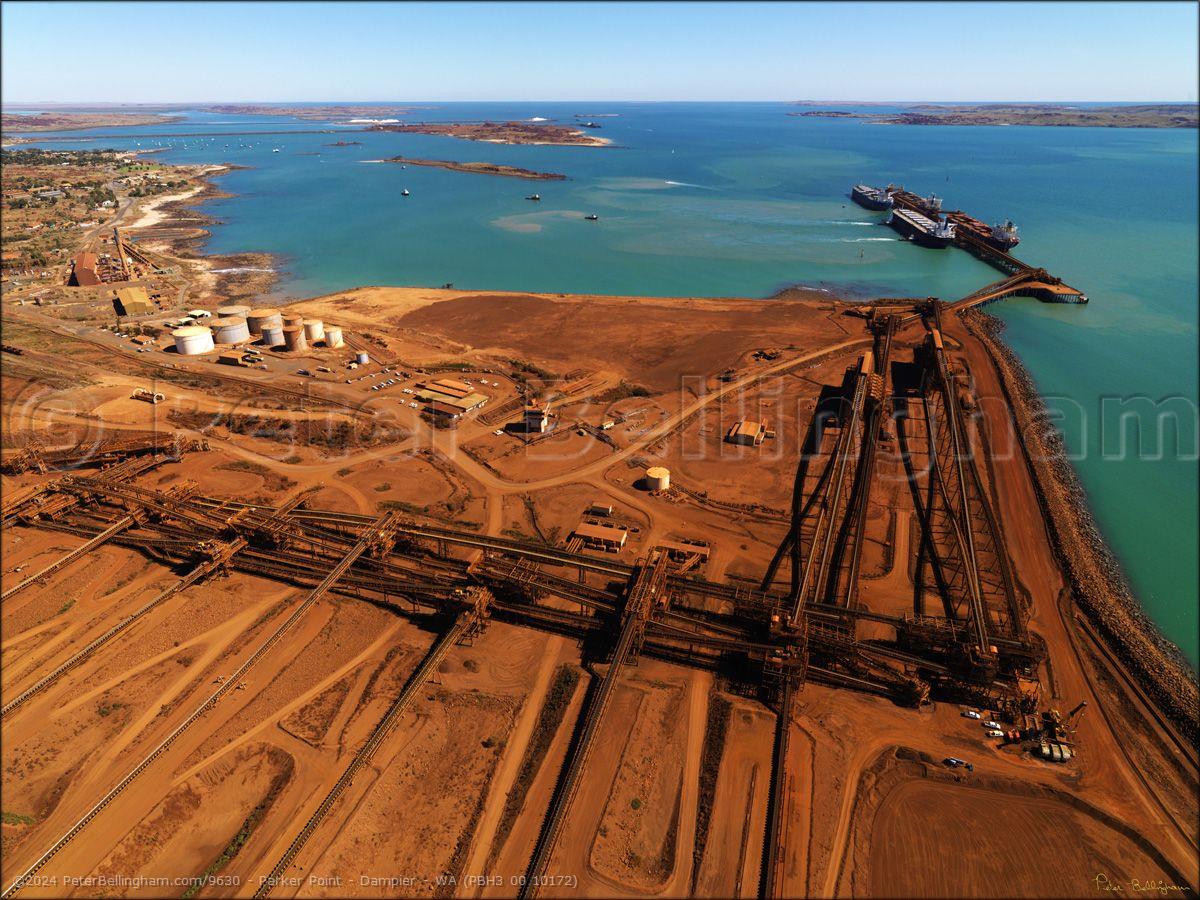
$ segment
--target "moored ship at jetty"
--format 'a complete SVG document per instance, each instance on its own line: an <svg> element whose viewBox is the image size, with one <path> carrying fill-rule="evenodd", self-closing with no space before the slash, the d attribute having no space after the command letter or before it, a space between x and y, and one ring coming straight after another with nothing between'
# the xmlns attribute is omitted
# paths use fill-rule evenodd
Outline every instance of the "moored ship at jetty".
<svg viewBox="0 0 1200 900"><path fill-rule="evenodd" d="M875 210L884 210L891 209L893 205L892 190L891 184L884 188L877 188L859 183L852 188L851 195L852 200L865 208Z"/></svg>
<svg viewBox="0 0 1200 900"><path fill-rule="evenodd" d="M943 219L935 220L912 210L900 209L893 209L888 224L904 237L926 247L937 249L942 249L953 243L955 235L955 226Z"/></svg>

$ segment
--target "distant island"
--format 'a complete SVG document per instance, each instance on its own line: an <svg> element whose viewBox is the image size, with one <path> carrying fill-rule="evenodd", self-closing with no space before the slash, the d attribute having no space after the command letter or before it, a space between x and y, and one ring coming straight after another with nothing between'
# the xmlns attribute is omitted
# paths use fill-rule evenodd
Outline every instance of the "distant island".
<svg viewBox="0 0 1200 900"><path fill-rule="evenodd" d="M324 121L341 118L367 118L376 119L406 115L416 109L426 109L430 107L365 105L359 104L335 104L315 106L299 106L283 104L276 105L266 104L219 104L206 107L211 111L231 115L266 115L287 116L307 120Z"/></svg>
<svg viewBox="0 0 1200 900"><path fill-rule="evenodd" d="M454 171L533 180L565 180L566 176L561 174L540 172L518 167L480 162L460 162L431 159L421 159L398 156L384 160L388 162L419 166L436 167Z"/></svg>
<svg viewBox="0 0 1200 900"><path fill-rule="evenodd" d="M898 113L856 112L834 109L807 110L787 113L792 116L826 118L858 118L881 124L926 125L975 125L990 126L1023 125L1067 127L1148 128L1200 128L1200 107L1196 104L1155 104L1108 106L1087 108L1052 104L983 104L961 105L922 104L910 106Z"/></svg>
<svg viewBox="0 0 1200 900"><path fill-rule="evenodd" d="M510 122L413 123L376 125L371 130L448 136L468 140L497 143L515 144L605 146L612 142L607 139L594 136L572 127L536 122Z"/></svg>
<svg viewBox="0 0 1200 900"><path fill-rule="evenodd" d="M146 125L160 125L183 120L181 116L153 114L98 112L42 112L35 114L25 114L4 112L0 118L0 127L5 131L54 131L109 127L126 127Z"/></svg>

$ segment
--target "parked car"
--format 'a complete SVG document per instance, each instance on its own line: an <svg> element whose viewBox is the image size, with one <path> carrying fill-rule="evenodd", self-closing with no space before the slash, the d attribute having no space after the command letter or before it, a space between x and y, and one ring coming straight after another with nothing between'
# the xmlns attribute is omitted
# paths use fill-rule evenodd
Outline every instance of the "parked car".
<svg viewBox="0 0 1200 900"><path fill-rule="evenodd" d="M965 710L961 712L961 716L969 719L978 720L982 718L980 713L973 710Z"/></svg>

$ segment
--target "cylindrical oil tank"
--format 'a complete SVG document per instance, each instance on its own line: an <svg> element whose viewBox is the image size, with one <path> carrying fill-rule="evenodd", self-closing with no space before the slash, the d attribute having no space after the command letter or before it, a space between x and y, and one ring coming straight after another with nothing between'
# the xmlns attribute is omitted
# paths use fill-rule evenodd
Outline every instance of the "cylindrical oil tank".
<svg viewBox="0 0 1200 900"><path fill-rule="evenodd" d="M303 318L301 316L293 315L283 315L282 320L284 326L301 326L303 322Z"/></svg>
<svg viewBox="0 0 1200 900"><path fill-rule="evenodd" d="M279 310L272 308L260 308L252 311L245 316L249 330L253 334L261 334L265 326L272 326L281 327L283 323L282 316Z"/></svg>
<svg viewBox="0 0 1200 900"><path fill-rule="evenodd" d="M369 354L365 352L360 352L356 354L356 363L360 365L367 365L370 361Z"/></svg>
<svg viewBox="0 0 1200 900"><path fill-rule="evenodd" d="M307 343L304 330L302 326L294 325L289 326L284 326L282 331L287 351L302 351L307 349Z"/></svg>
<svg viewBox="0 0 1200 900"><path fill-rule="evenodd" d="M251 307L243 305L225 305L217 308L217 316L221 318L241 317L244 318L252 311Z"/></svg>
<svg viewBox="0 0 1200 900"><path fill-rule="evenodd" d="M261 339L261 343L267 346L283 346L285 342L282 325L276 325L266 324L262 326Z"/></svg>
<svg viewBox="0 0 1200 900"><path fill-rule="evenodd" d="M333 349L342 348L344 344L342 333L342 328L339 326L327 325L324 330L324 338L326 347Z"/></svg>
<svg viewBox="0 0 1200 900"><path fill-rule="evenodd" d="M210 352L215 348L211 330L205 326L187 326L177 329L172 332L176 350L180 355L195 355Z"/></svg>
<svg viewBox="0 0 1200 900"><path fill-rule="evenodd" d="M215 339L217 343L226 344L235 344L250 340L250 335L246 319L238 316L219 318L214 325Z"/></svg>
<svg viewBox="0 0 1200 900"><path fill-rule="evenodd" d="M667 490L670 486L670 471L666 467L648 467L645 478L647 485L650 490Z"/></svg>
<svg viewBox="0 0 1200 900"><path fill-rule="evenodd" d="M303 325L305 336L309 343L314 343L324 338L324 325L322 320L318 319L304 319Z"/></svg>

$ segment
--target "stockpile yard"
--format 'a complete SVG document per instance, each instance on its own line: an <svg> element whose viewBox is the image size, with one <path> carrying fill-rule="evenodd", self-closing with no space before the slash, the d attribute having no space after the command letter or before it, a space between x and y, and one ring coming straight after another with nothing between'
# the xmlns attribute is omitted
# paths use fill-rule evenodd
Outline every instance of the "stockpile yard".
<svg viewBox="0 0 1200 900"><path fill-rule="evenodd" d="M1080 578L1078 537L1051 501L1063 488L1022 425L1035 415L980 304L1062 282L1020 264L1004 280L960 300L896 299L850 304L801 290L768 301L598 297L371 287L280 306L191 304L107 329L57 305L5 304L3 503L3 897L1078 896L1119 882L1197 888L1196 683L1137 633L1131 609ZM139 259L136 227L113 238L122 258Z"/></svg>

